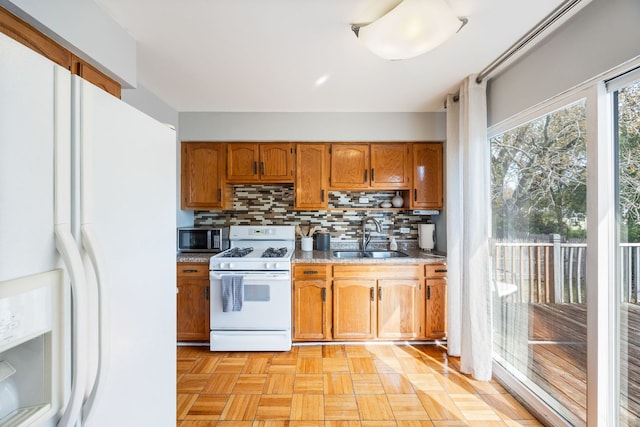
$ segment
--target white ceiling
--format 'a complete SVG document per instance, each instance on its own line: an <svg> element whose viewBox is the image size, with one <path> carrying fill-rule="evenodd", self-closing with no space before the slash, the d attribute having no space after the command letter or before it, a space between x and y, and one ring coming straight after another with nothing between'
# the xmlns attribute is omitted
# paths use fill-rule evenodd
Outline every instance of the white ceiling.
<svg viewBox="0 0 640 427"><path fill-rule="evenodd" d="M179 112L196 111L227 112L426 112L443 111L443 103L447 93L454 92L464 77L479 72L556 7L562 0L447 0L457 15L470 21L459 33L439 47L419 57L402 61L386 61L375 56L360 44L350 28L350 23L365 23L374 20L396 4L396 0L95 0L137 41L138 67L138 82Z"/></svg>

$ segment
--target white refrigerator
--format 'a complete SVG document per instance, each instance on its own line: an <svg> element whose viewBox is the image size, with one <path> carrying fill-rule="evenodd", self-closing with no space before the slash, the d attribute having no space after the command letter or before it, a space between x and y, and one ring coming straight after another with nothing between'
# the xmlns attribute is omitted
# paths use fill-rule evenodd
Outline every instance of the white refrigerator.
<svg viewBox="0 0 640 427"><path fill-rule="evenodd" d="M175 204L176 184L175 131L92 85L0 33L0 426L174 426L176 409L175 368L176 363Z"/></svg>

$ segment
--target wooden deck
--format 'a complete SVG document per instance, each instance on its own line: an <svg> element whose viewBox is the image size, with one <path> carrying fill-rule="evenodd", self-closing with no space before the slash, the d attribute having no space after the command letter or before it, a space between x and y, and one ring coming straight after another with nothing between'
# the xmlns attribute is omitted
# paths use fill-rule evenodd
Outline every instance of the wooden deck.
<svg viewBox="0 0 640 427"><path fill-rule="evenodd" d="M505 306L501 315L506 317L509 330L513 328L521 328L520 333L524 332L524 327L528 332L526 342L516 343L503 339L504 334L498 333L495 342L495 351L503 355L508 362L524 373L545 392L567 408L586 424L587 339L586 330L586 304L534 304L514 303ZM640 416L640 307L627 303L623 308L621 327L622 342L621 355L624 362L621 366L621 426L636 426Z"/></svg>

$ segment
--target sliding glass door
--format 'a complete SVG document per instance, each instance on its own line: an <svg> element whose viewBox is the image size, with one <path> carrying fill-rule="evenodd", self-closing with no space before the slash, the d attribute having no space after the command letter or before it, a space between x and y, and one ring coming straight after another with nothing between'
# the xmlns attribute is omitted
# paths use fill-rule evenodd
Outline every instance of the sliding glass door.
<svg viewBox="0 0 640 427"><path fill-rule="evenodd" d="M516 127L490 138L491 160L492 238L494 359L504 368L573 425L586 425L587 341L587 304L585 284L588 219L586 205L587 183L586 118L585 100L581 99L541 113Z"/></svg>
<svg viewBox="0 0 640 427"><path fill-rule="evenodd" d="M619 378L620 426L637 426L640 418L640 300L638 284L640 277L640 80L631 82L622 82L621 87L613 90L614 123L616 147L617 226L619 246L617 257L617 309L619 326L618 330Z"/></svg>

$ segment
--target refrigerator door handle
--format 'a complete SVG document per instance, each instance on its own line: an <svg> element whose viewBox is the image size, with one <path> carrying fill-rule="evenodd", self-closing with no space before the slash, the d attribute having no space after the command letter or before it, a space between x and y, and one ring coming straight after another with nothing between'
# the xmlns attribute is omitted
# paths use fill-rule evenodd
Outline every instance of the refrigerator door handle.
<svg viewBox="0 0 640 427"><path fill-rule="evenodd" d="M92 385L91 389L87 395L83 408L83 423L91 416L93 406L104 388L100 385L104 382L107 369L108 357L108 333L107 329L108 325L107 313L106 294L103 277L104 269L101 264L102 257L100 255L99 245L97 245L95 235L91 224L83 224L81 227L82 245L92 264L93 270L95 275L98 306L97 310L98 322L98 351L97 370Z"/></svg>
<svg viewBox="0 0 640 427"><path fill-rule="evenodd" d="M70 277L73 305L73 312L72 325L73 335L72 356L73 360L71 389L70 396L61 419L57 425L63 427L75 425L81 412L84 395L84 388L86 384L87 364L87 357L86 344L88 340L86 306L87 301L86 290L85 273L80 254L70 230L69 224L64 223L55 225L56 246L63 259Z"/></svg>

